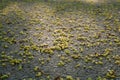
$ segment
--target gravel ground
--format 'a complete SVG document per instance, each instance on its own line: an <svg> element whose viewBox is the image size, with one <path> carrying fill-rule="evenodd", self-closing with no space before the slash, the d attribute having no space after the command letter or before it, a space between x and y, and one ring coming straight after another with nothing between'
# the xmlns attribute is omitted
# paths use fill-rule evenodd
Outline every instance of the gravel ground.
<svg viewBox="0 0 120 80"><path fill-rule="evenodd" d="M120 0L100 0L102 1L94 0L57 0L59 1L51 0L45 2L41 0L10 0L12 1L4 0L0 0L0 80L120 80Z"/></svg>

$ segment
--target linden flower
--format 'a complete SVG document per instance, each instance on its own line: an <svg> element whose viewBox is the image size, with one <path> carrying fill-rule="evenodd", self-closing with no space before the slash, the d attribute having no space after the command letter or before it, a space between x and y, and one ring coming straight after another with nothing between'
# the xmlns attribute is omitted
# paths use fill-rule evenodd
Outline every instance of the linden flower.
<svg viewBox="0 0 120 80"><path fill-rule="evenodd" d="M69 80L73 80L72 76L68 76L70 75L66 76L66 79Z"/></svg>

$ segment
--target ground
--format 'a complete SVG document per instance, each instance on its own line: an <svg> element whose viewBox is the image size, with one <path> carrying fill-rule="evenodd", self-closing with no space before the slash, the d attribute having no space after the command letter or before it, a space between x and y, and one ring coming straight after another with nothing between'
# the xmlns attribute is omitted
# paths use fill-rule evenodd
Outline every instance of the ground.
<svg viewBox="0 0 120 80"><path fill-rule="evenodd" d="M100 0L102 1L96 0L48 0L47 2L42 0L0 0L0 80L120 80L120 0Z"/></svg>

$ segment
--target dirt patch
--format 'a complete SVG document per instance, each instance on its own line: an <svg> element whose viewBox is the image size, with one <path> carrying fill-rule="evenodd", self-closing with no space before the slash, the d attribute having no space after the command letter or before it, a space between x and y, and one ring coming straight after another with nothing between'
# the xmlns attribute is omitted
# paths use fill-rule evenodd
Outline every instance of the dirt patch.
<svg viewBox="0 0 120 80"><path fill-rule="evenodd" d="M99 5L95 5L84 2L78 1L49 1L48 2L40 1L24 0L26 1L15 1L12 3L1 9L0 14L0 55L0 78L3 80L97 80L95 79L102 80L109 80L114 79L116 80L120 78L120 50L120 18L119 9L120 7L119 2L112 3L110 2Z"/></svg>

